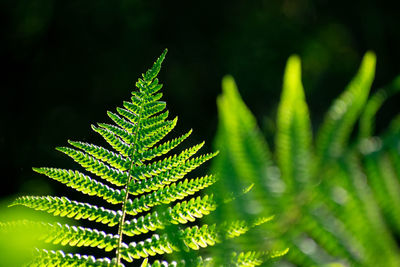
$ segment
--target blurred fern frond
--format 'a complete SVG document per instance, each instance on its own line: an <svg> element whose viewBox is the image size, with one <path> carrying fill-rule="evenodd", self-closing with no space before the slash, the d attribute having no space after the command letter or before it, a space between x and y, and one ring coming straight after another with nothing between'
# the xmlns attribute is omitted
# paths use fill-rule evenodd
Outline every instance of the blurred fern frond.
<svg viewBox="0 0 400 267"><path fill-rule="evenodd" d="M284 259L297 266L325 266L337 264L345 266L381 266L384 258L384 266L400 266L398 237L400 233L400 120L395 118L383 136L373 136L375 114L386 98L400 90L399 77L392 83L368 98L375 72L375 55L369 51L364 57L359 70L345 90L333 103L313 140L309 113L301 80L301 63L298 56L292 56L288 59L283 80L283 89L277 115L274 152L270 149L253 115L243 101L232 77L228 76L223 79L222 86L223 93L218 97L219 123L214 147L220 151L219 157L213 160L212 171L219 174L220 192L231 191L253 183L255 188L246 196L250 201L249 206L234 200L229 208L246 216L275 214L276 218L272 224L265 225L275 236L273 244L291 248ZM264 238L255 235L253 243L272 245ZM360 121L358 136L352 139L358 121ZM228 181L231 187L225 188Z"/></svg>
<svg viewBox="0 0 400 267"><path fill-rule="evenodd" d="M47 243L76 247L93 247L102 250L104 257L97 259L93 256L74 254L65 254L62 250L52 251L39 248L30 266L122 266L127 262L137 266L145 259L143 266L147 265L149 257L176 252L184 256L177 261L191 265L208 264L213 258L202 260L201 253L192 252L243 235L256 226L268 221L273 217L261 217L251 225L245 221L235 220L224 223L198 226L192 223L218 208L218 204L214 199L213 195L193 196L203 189L213 185L217 180L215 176L209 175L191 179L185 177L189 173L218 154L212 153L195 156L202 147L204 142L171 155L171 151L180 144L191 134L191 130L182 136L166 141L165 136L173 130L177 122L177 118L169 120L165 102L160 101L162 95L160 91L162 87L157 78L159 72L167 51L165 50L150 69L136 83L137 90L133 91L130 101L123 101L123 107L117 107L116 112L107 112L114 124L100 123L92 128L104 138L111 148L75 141L69 141L70 147L56 148L77 162L86 172L91 173L92 177L80 171L45 167L32 169L35 171L89 196L108 202L106 207L61 197L45 196L22 196L15 200L10 206L18 205L49 213L55 216L96 222L103 230L67 224L38 222L26 220L4 223L0 223L0 230L11 231L17 227L27 227L39 239ZM231 256L231 262L249 266L255 266L268 259L285 253L254 252ZM129 237L147 234L151 237L133 240ZM110 259L105 252L112 252L116 255ZM159 230L166 230L163 234L151 233ZM231 201L236 195L232 194L225 202ZM152 266L159 266L158 256Z"/></svg>

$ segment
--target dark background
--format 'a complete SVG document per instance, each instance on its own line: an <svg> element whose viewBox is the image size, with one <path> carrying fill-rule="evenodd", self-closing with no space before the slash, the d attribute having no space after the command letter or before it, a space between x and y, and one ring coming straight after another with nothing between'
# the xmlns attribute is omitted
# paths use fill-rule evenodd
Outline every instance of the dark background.
<svg viewBox="0 0 400 267"><path fill-rule="evenodd" d="M1 104L0 139L1 197L10 197L16 194L56 194L63 186L31 171L32 166L75 168L75 164L60 153L53 150L55 146L66 145L66 139L103 143L90 128L90 124L97 122L109 122L104 111L113 109L129 97L135 81L152 63L165 47L170 50L159 77L164 84L164 96L172 116L180 115L175 134L194 128L192 142L206 140L208 146L203 151L210 151L217 124L216 96L220 93L220 81L224 74L232 74L236 80L244 100L257 117L260 126L270 140L274 129L275 111L279 100L282 77L286 59L293 53L301 55L303 66L303 79L314 127L318 125L332 100L339 95L356 71L364 53L370 49L376 52L378 61L374 88L388 84L400 71L400 3L396 1L308 1L304 0L266 1L109 1L1 0L0 5ZM394 97L378 114L378 131L384 129L391 117L399 111Z"/></svg>

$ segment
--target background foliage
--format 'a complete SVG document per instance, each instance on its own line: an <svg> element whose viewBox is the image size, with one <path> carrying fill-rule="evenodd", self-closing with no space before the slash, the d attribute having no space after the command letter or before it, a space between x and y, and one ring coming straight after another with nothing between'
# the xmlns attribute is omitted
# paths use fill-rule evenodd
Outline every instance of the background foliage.
<svg viewBox="0 0 400 267"><path fill-rule="evenodd" d="M359 70L340 97L335 100L327 112L323 123L313 136L301 79L301 65L298 56L290 56L285 70L283 86L277 117L277 129L274 143L267 144L256 124L256 120L241 98L232 77L228 76L223 79L223 93L218 99L219 122L215 145L221 155L213 161L213 172L219 174L221 190L235 191L249 183L255 183L253 191L246 195L248 200L234 203L230 209L234 215L249 218L261 213L276 214L275 222L266 233L254 237L258 246L269 244L274 237L291 249L285 261L280 262L279 266L325 266L336 263L340 266L399 266L398 228L400 224L398 204L400 193L398 165L400 159L399 140L399 116L395 117L382 136L374 136L375 114L388 96L400 90L400 75L389 85L368 98L375 71L375 55L369 51L364 57Z"/></svg>

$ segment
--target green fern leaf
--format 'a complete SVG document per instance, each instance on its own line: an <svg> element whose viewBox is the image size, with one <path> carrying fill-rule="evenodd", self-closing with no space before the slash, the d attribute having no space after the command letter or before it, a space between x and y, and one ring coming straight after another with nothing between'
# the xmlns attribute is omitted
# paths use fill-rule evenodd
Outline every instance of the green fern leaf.
<svg viewBox="0 0 400 267"><path fill-rule="evenodd" d="M88 256L84 255L82 256L78 254L65 254L62 250L56 251L49 251L42 249L44 250L39 250L36 254L35 260L28 265L32 267L47 266L51 267L60 266L65 266L100 267L108 267L117 266L116 263L115 260L111 261L107 258L101 259L97 259L92 256ZM125 266L120 264L119 266Z"/></svg>
<svg viewBox="0 0 400 267"><path fill-rule="evenodd" d="M125 119L120 117L116 114L112 112L108 111L107 114L118 126L124 129L129 133L132 133L133 129L134 129L135 125L125 120Z"/></svg>
<svg viewBox="0 0 400 267"><path fill-rule="evenodd" d="M102 178L108 182L118 186L124 185L128 179L129 175L128 173L113 168L96 159L95 158L84 153L71 148L65 147L60 147L56 149L64 153L74 159L74 161L78 163L88 171Z"/></svg>
<svg viewBox="0 0 400 267"><path fill-rule="evenodd" d="M250 267L257 266L263 264L266 260L275 258L280 257L288 253L289 249L286 249L282 251L266 252L258 252L254 251L242 252L238 254L234 252L230 258L230 266L245 266ZM176 262L175 261L170 263L163 261L161 262L157 260L151 264L148 263L147 259L140 265L143 267L165 267L172 266L176 267L181 266L183 267L188 265L188 263L184 261ZM190 266L206 267L207 266L215 266L215 263L212 258L208 258L204 259L202 257L198 257L192 262L190 262Z"/></svg>
<svg viewBox="0 0 400 267"><path fill-rule="evenodd" d="M153 207L160 204L168 204L178 199L182 199L189 195L191 195L215 183L216 179L214 176L205 176L203 177L189 180L187 179L176 184L172 184L147 195L143 195L139 198L135 198L133 201L129 199L126 204L126 212L131 215L135 215L141 212L150 210L152 206Z"/></svg>
<svg viewBox="0 0 400 267"><path fill-rule="evenodd" d="M102 250L115 252L115 259L96 259L92 256L65 254L61 251L38 250L36 258L32 262L30 266L123 266L122 261L132 262L136 259L178 251L185 250L197 250L201 247L207 247L228 238L232 238L242 235L254 227L269 220L264 217L250 225L243 221L217 225L190 226L182 229L180 225L195 221L215 210L218 206L212 195L196 196L190 199L184 199L217 182L216 176L210 175L192 179L184 177L190 172L218 154L212 153L195 156L203 146L204 142L190 147L170 156L165 156L180 144L191 134L192 130L181 136L168 140L164 140L167 134L173 130L177 122L177 117L167 121L169 114L159 92L162 86L156 78L167 51L166 50L136 84L137 90L132 93L131 101L124 101L121 107L116 107L116 113L107 112L114 124L100 123L92 127L112 148L108 148L79 141L67 141L72 147L60 147L56 149L67 155L80 165L85 171L94 174L93 178L79 171L45 167L32 169L89 196L96 196L115 206L105 208L101 206L69 199L65 197L39 196L24 196L16 199L10 206L18 205L49 213L56 216L97 222L109 227L117 226L116 229L98 230L94 228L57 223L34 222L28 221L0 224L0 229L5 230L21 226L40 230L38 238L48 243L77 247L95 247ZM178 225L176 234L179 238L181 245L169 237L168 231L161 235L153 234L151 238L137 242L124 243L126 237L163 229L173 225ZM159 206L168 207L163 210L151 210ZM183 200L170 206L168 205L178 200ZM140 216L139 213L150 212Z"/></svg>
<svg viewBox="0 0 400 267"><path fill-rule="evenodd" d="M177 146L182 142L190 135L192 131L190 130L189 132L185 134L178 138L171 140L159 145L155 148L146 150L140 153L137 158L138 161L147 161L151 160L156 157L163 155L167 153Z"/></svg>
<svg viewBox="0 0 400 267"><path fill-rule="evenodd" d="M116 211L107 209L86 203L76 202L78 201L72 201L65 197L59 197L45 196L41 197L35 196L24 196L16 199L10 206L19 205L25 206L33 209L41 211L45 211L54 215L55 216L73 218L77 220L82 219L87 219L93 221L100 222L109 226L113 226L119 223L121 212L116 212Z"/></svg>
<svg viewBox="0 0 400 267"><path fill-rule="evenodd" d="M174 251L179 251L179 246L169 239L167 234L160 236L156 234L150 238L140 242L139 243L133 242L123 248L122 257L129 262L131 262L136 259L144 258L158 254L172 253ZM183 241L185 245L185 250L189 250L191 249L196 250L214 245L222 240L220 234L222 231L217 229L217 225L203 225L202 227L194 226L179 231L178 235ZM265 218L265 219L252 225L248 225L245 221L236 221L222 226L220 227L228 229L224 238L230 239L246 233L250 229L260 224L268 221L273 218Z"/></svg>
<svg viewBox="0 0 400 267"><path fill-rule="evenodd" d="M120 155L101 147L95 145L82 142L68 141L69 143L79 149L80 149L89 154L95 158L109 164L111 166L121 171L125 171L129 169L129 162L127 159Z"/></svg>
<svg viewBox="0 0 400 267"><path fill-rule="evenodd" d="M33 168L33 170L37 172L45 175L51 178L77 190L85 194L92 196L94 195L102 198L108 202L113 204L122 203L125 193L118 189L114 189L77 171L59 169L51 168Z"/></svg>
<svg viewBox="0 0 400 267"><path fill-rule="evenodd" d="M367 100L371 85L374 78L376 59L375 54L368 52L364 57L359 70L344 92L333 104L329 110L323 124L317 135L316 146L317 155L320 160L319 164L323 165L328 158L336 157L343 151L343 147L347 142L354 124L361 112Z"/></svg>
<svg viewBox="0 0 400 267"><path fill-rule="evenodd" d="M169 223L178 224L184 224L190 221L192 222L196 220L196 218L200 218L208 214L216 208L216 204L211 197L207 195L202 198L199 197L190 199L189 201L185 201L178 203L173 207L169 207L166 211L160 214L156 211L150 214L136 218L130 221L126 221L124 227L124 233L129 236L138 235L159 229L163 229L166 223L171 224Z"/></svg>
<svg viewBox="0 0 400 267"><path fill-rule="evenodd" d="M260 252L252 251L244 252L238 253L240 254L234 253L232 256L232 264L235 266L256 266L260 265L268 259L272 259L283 256L284 255L288 253L289 249L286 249L281 251L265 252Z"/></svg>
<svg viewBox="0 0 400 267"><path fill-rule="evenodd" d="M308 172L311 158L311 127L307 105L305 101L304 91L301 81L301 72L300 59L296 56L291 56L288 60L284 76L282 96L278 110L277 121L276 146L277 162L282 172L282 178L285 182L288 191L299 191L309 179L309 173Z"/></svg>
<svg viewBox="0 0 400 267"><path fill-rule="evenodd" d="M387 99L394 94L400 91L400 76L398 76L389 86L381 89L376 92L368 101L363 112L360 117L360 127L359 139L363 138L370 137L373 133L375 115L386 99Z"/></svg>
<svg viewBox="0 0 400 267"><path fill-rule="evenodd" d="M115 135L115 134L110 131L106 129L100 128L98 128L92 125L92 129L96 132L100 134L106 141L108 143L112 146L112 148L123 155L124 157L129 158L132 149L131 149L129 145L116 136Z"/></svg>

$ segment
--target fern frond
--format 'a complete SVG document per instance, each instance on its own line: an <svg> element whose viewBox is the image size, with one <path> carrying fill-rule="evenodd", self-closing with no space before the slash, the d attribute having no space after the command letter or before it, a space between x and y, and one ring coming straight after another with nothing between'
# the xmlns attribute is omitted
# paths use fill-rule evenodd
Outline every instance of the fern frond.
<svg viewBox="0 0 400 267"><path fill-rule="evenodd" d="M156 101L158 102L151 102L144 105L144 111L142 114L144 119L148 118L162 111L166 108L166 103L161 101Z"/></svg>
<svg viewBox="0 0 400 267"><path fill-rule="evenodd" d="M211 185L216 182L216 177L211 175L189 180L187 179L176 184L172 184L150 194L144 195L139 198L135 198L134 200L128 200L126 207L127 213L131 215L135 215L141 212L150 210L152 206L153 207L162 204L168 204L178 199L182 199L189 195L191 195Z"/></svg>
<svg viewBox="0 0 400 267"><path fill-rule="evenodd" d="M342 95L335 101L329 110L325 119L317 135L316 144L317 155L321 160L320 164L324 164L327 159L331 157L337 157L342 151L344 146L347 142L354 124L367 100L371 85L374 78L376 59L375 55L371 52L367 52L364 57L358 72Z"/></svg>
<svg viewBox="0 0 400 267"><path fill-rule="evenodd" d="M68 141L69 143L70 144L84 151L97 159L101 160L113 167L122 171L125 171L129 169L129 161L121 155L108 150L102 147L82 142L74 141Z"/></svg>
<svg viewBox="0 0 400 267"><path fill-rule="evenodd" d="M44 249L42 250L38 250L36 254L37 254L35 258L28 266L33 267L47 266L51 267L60 266L71 266L94 267L112 267L116 266L123 267L123 264L116 265L116 263L114 260L112 261L107 258L97 259L92 256L81 255L77 254L65 254L62 250L54 251L48 251Z"/></svg>
<svg viewBox="0 0 400 267"><path fill-rule="evenodd" d="M178 138L173 139L157 146L156 148L150 149L147 150L137 154L135 159L139 161L147 161L151 160L156 157L163 155L167 153L173 149L186 139L192 132L192 130L189 131L189 132L185 134Z"/></svg>
<svg viewBox="0 0 400 267"><path fill-rule="evenodd" d="M138 115L123 108L117 107L116 109L118 113L126 119L128 119L131 123L136 124L140 121L139 120Z"/></svg>
<svg viewBox="0 0 400 267"><path fill-rule="evenodd" d="M164 122L167 118L169 114L169 111L166 111L156 116L149 118L145 119L142 121L142 125L143 129L147 129L156 125L159 125Z"/></svg>
<svg viewBox="0 0 400 267"><path fill-rule="evenodd" d="M213 199L213 195L207 195L202 198L201 197L193 198L188 201L184 201L176 204L173 208L169 208L167 209L165 217L170 218L170 223L179 224L184 224L188 222L188 221L192 222L196 220L196 218L200 218L214 210L217 206L216 202Z"/></svg>
<svg viewBox="0 0 400 267"><path fill-rule="evenodd" d="M113 133L110 131L106 129L96 127L92 125L92 129L103 137L106 142L110 144L113 148L114 149L123 155L124 157L129 158L131 153L131 149L129 145L123 141Z"/></svg>
<svg viewBox="0 0 400 267"><path fill-rule="evenodd" d="M191 254L185 250L197 250L201 247L206 247L243 234L253 227L269 220L264 217L252 224L243 221L224 224L220 227L215 225L191 226L182 230L178 225L193 222L215 210L217 205L213 195L198 196L187 200L182 200L215 183L217 179L213 174L193 179L182 179L190 172L218 154L212 153L195 156L204 144L204 142L176 152L170 156L164 156L178 146L191 134L192 130L181 136L168 140L163 139L175 128L178 117L169 120L165 102L161 100L163 95L160 91L162 86L156 77L166 54L166 49L148 71L135 84L138 90L132 92L131 101L124 101L121 107L117 107L115 112L106 112L113 123L99 123L92 127L112 148L108 148L79 141L68 141L72 147L60 147L56 149L70 157L87 171L97 176L92 178L78 171L44 167L33 170L87 195L99 197L112 204L119 204L120 208L98 206L83 202L72 201L65 197L44 197L27 196L16 199L10 206L19 205L46 212L55 216L71 218L77 220L84 219L104 224L110 227L118 226L117 233L111 233L107 230L98 230L93 228L59 223L25 222L27 226L44 229L44 233L38 237L48 243L80 247L94 247L108 251L115 251L115 259L96 259L92 256L66 255L61 251L51 251L41 250L31 266L122 266L121 259L131 262L136 259L177 251L180 255ZM164 228L166 233L160 236L155 234L147 240L126 244L123 237L137 235ZM177 200L181 201L159 211L151 210L157 206L171 203ZM148 210L150 213L134 218L128 217ZM176 225L177 230L172 237L168 231ZM8 228L7 224L1 223L0 228ZM193 254L191 258L202 259ZM206 262L198 259L197 264ZM230 197L225 203L235 199Z"/></svg>
<svg viewBox="0 0 400 267"><path fill-rule="evenodd" d="M94 195L102 198L108 202L114 204L121 203L125 194L124 192L118 189L114 189L83 174L77 171L68 170L42 167L43 168L33 168L33 170L39 173L43 174L72 188L85 194L92 196Z"/></svg>
<svg viewBox="0 0 400 267"><path fill-rule="evenodd" d="M146 192L150 192L158 189L170 184L171 183L183 178L185 175L205 162L209 160L219 153L210 153L212 154L207 154L194 158L182 163L177 167L170 170L166 170L160 173L156 176L152 176L148 179L132 182L129 187L129 193L133 195L137 195Z"/></svg>
<svg viewBox="0 0 400 267"><path fill-rule="evenodd" d="M129 262L131 262L135 259L143 258L160 254L171 253L179 250L178 246L171 242L167 234L160 236L156 234L150 238L138 243L132 242L122 249L122 257ZM193 249L197 251L200 247L204 248L208 246L212 246L221 241L220 231L215 224L213 225L204 225L201 227L196 226L188 227L184 230L179 231L178 235L185 245L187 250ZM257 224L249 225L243 221L236 221L222 226L223 228L227 227L228 231L225 232L226 238L233 238L245 233ZM267 218L264 222L268 221Z"/></svg>
<svg viewBox="0 0 400 267"><path fill-rule="evenodd" d="M236 266L257 266L262 264L263 262L262 258L264 255L260 252L251 251L247 252L242 252L236 255L234 254L232 258L233 258L232 261L233 264L237 263Z"/></svg>
<svg viewBox="0 0 400 267"><path fill-rule="evenodd" d="M129 175L128 173L111 167L89 155L80 151L67 147L58 147L57 150L64 153L73 159L88 171L115 185L120 186L124 185L128 179Z"/></svg>
<svg viewBox="0 0 400 267"><path fill-rule="evenodd" d="M178 224L184 224L188 222L188 221L192 222L196 220L196 218L200 218L208 214L216 208L216 204L212 196L207 195L202 198L199 197L190 199L189 201L185 201L178 203L173 207L170 207L165 211L160 214L158 212L154 212L126 222L124 226L124 233L130 236L137 235L151 231L164 228L165 224L169 223Z"/></svg>
<svg viewBox="0 0 400 267"><path fill-rule="evenodd" d="M135 99L134 98L132 102L124 101L123 100L123 105L126 109L135 114L138 114L140 112L141 106L141 105L140 101L136 102L135 103Z"/></svg>
<svg viewBox="0 0 400 267"><path fill-rule="evenodd" d="M238 220L233 222L227 223L228 222L224 223L219 227L224 230L225 237L223 238L230 239L239 236L245 233L250 230L250 229L265 223L272 220L275 216L271 216L267 217L261 217L257 219L257 220L250 224L247 222L243 220Z"/></svg>
<svg viewBox="0 0 400 267"><path fill-rule="evenodd" d="M287 250L281 251L274 253L257 252L255 251L244 252L237 254L236 253L231 256L230 262L231 266L250 267L261 265L263 263L268 259L271 259L276 257L280 257L286 254ZM147 267L170 267L168 266L181 267L188 266L189 264L183 260L178 262L174 261L170 263L165 261L161 261L161 262L157 260L151 264L145 262L140 266ZM215 262L212 258L208 258L204 259L201 257L199 257L194 260L194 262L190 262L190 266L199 267L215 266Z"/></svg>
<svg viewBox="0 0 400 267"><path fill-rule="evenodd" d="M273 217L267 217L269 218L264 218L252 224L250 224L245 221L241 221L239 220L231 222L226 222L217 227L215 224L211 225L204 225L200 227L196 226L191 227L187 227L186 229L181 231L183 241L187 247L193 249L197 250L201 247L212 246L216 243L218 243L225 239L231 239L242 235L247 232L254 227L266 222L270 221Z"/></svg>
<svg viewBox="0 0 400 267"><path fill-rule="evenodd" d="M112 251L118 244L118 237L114 235L105 233L105 232L94 229L86 228L82 227L70 226L68 224L54 223L56 224L23 220L0 225L2 229L24 227L30 229L34 235L39 235L38 239L48 243L75 246L79 247L84 246L97 247L106 251Z"/></svg>
<svg viewBox="0 0 400 267"><path fill-rule="evenodd" d="M148 137L141 140L138 140L136 146L139 153L143 152L147 150L156 144L160 141L175 127L177 122L177 118L175 118L172 122L172 123L160 128L156 134L152 136L148 136Z"/></svg>
<svg viewBox="0 0 400 267"><path fill-rule="evenodd" d="M78 201L72 201L65 197L61 197L44 196L40 197L36 196L24 196L18 198L11 203L9 206L20 205L41 211L45 211L54 215L55 216L73 218L77 220L82 219L87 219L91 221L95 221L112 226L118 224L121 215L121 211L117 211L107 209L86 203L76 202Z"/></svg>
<svg viewBox="0 0 400 267"><path fill-rule="evenodd" d="M204 142L183 151L178 155L171 156L163 160L159 161L149 164L137 166L132 169L129 173L136 179L144 179L152 177L157 175L162 172L166 171L178 166L185 161L195 154L204 144Z"/></svg>
<svg viewBox="0 0 400 267"><path fill-rule="evenodd" d="M345 258L353 265L360 265L359 256L354 253L354 249L360 245L355 242L350 243L350 242L346 240L346 235L341 234L346 231L337 227L332 227L332 225L338 226L342 223L335 217L331 216L325 212L320 211L323 213L319 216L316 216L312 214L305 214L301 219L298 227L302 229L306 233L317 243L326 251L332 255L339 258ZM322 217L324 215L329 218L325 218L325 222L318 217Z"/></svg>
<svg viewBox="0 0 400 267"><path fill-rule="evenodd" d="M173 261L170 263L166 261L161 261L157 260L152 263L153 264L148 263L146 258L146 260L142 263L141 267L171 267L169 266L177 267L184 267L189 265L183 260L176 262L178 261ZM190 262L190 266L197 267L204 267L213 266L211 258L203 259L201 256L197 258L196 257L195 262Z"/></svg>
<svg viewBox="0 0 400 267"><path fill-rule="evenodd" d="M48 230L48 234L46 236L42 237L45 242L49 243L65 245L75 246L79 247L84 246L96 247L102 249L106 251L111 251L118 246L118 236L110 234L94 229L65 225L57 223L55 226L50 224L47 226Z"/></svg>
<svg viewBox="0 0 400 267"><path fill-rule="evenodd" d="M282 95L277 120L276 148L274 157L263 157L269 154L268 147L260 145L264 142L262 135L258 138L255 119L244 104L231 77L223 78L223 94L218 99L218 107L220 119L216 141L216 148L221 151L221 155L214 163L214 172L218 172L221 183L218 189L221 195L228 186L240 188L244 181L255 183L255 189L263 189L254 201L254 207L261 202L272 210L264 209L261 214L278 213L276 223L269 228L278 238L279 246L291 248L286 258L294 266L324 266L328 263L337 262L347 266L377 266L381 264L381 259L385 258L385 266L398 266L400 262L398 241L396 242L400 227L400 197L400 159L399 146L400 120L382 138L372 137L375 115L385 99L399 89L399 78L367 101L375 70L375 55L369 51L364 57L358 72L346 89L330 108L316 138L316 157L312 155L313 151L309 121L300 74L300 60L294 56L289 59L285 74ZM360 118L359 140L355 145L347 146L356 122ZM235 213L242 212L244 217L248 217L245 203L237 203ZM269 160L277 158L277 167ZM230 247L224 246L221 251L226 252Z"/></svg>
<svg viewBox="0 0 400 267"><path fill-rule="evenodd" d="M365 156L365 168L369 183L372 185L375 197L385 216L392 227L397 233L400 233L400 181L396 175L394 167L391 163L387 154L380 151Z"/></svg>
<svg viewBox="0 0 400 267"><path fill-rule="evenodd" d="M152 236L152 237L138 243L132 242L128 245L125 244L121 251L122 256L126 261L131 262L135 259L145 258L149 256L154 256L158 254L162 255L163 254L167 253L169 254L178 249L172 245L168 240L167 235L159 236L156 234Z"/></svg>
<svg viewBox="0 0 400 267"><path fill-rule="evenodd" d="M127 144L131 144L133 142L134 138L134 136L130 133L126 131L126 130L116 126L110 124L102 123L98 123L98 126L111 132L116 136L118 137Z"/></svg>
<svg viewBox="0 0 400 267"><path fill-rule="evenodd" d="M107 114L118 126L124 129L129 133L132 133L134 128L135 128L135 125L127 121L123 118L120 117L116 114L110 111L108 111Z"/></svg>
<svg viewBox="0 0 400 267"><path fill-rule="evenodd" d="M222 86L223 94L217 98L218 110L220 120L217 135L215 139L215 145L219 148L221 155L213 161L212 170L219 172L220 176L227 179L219 185L217 191L224 195L229 195L232 191L236 194L240 193L244 187L248 187L250 183L258 185L254 189L248 196L251 200L247 201L233 202L227 213L239 214L248 209L246 203L255 200L264 209L268 209L274 204L270 202L271 196L275 193L267 187L267 183L269 176L267 171L271 164L270 151L261 131L257 126L255 117L247 107L241 98L234 80L231 76L225 76L222 81ZM248 213L243 216L248 217ZM233 158L229 155L235 155ZM230 209L234 209L233 213Z"/></svg>
<svg viewBox="0 0 400 267"><path fill-rule="evenodd" d="M308 109L305 99L304 90L301 81L301 66L300 60L297 56L293 56L288 59L284 76L283 87L280 104L278 108L277 123L276 146L277 162L282 173L282 178L286 184L286 190L290 191L302 188L309 179L309 166L311 158L311 127Z"/></svg>
<svg viewBox="0 0 400 267"><path fill-rule="evenodd" d="M384 102L391 96L400 91L400 76L397 76L391 84L383 88L378 90L368 101L363 112L360 117L360 123L359 130L360 128L359 137L360 139L370 137L373 133L375 125L375 116L377 112Z"/></svg>
<svg viewBox="0 0 400 267"><path fill-rule="evenodd" d="M233 253L232 257L231 258L231 264L235 266L244 266L248 267L257 266L262 264L269 259L272 259L283 256L289 252L289 249L285 249L285 250L269 252L251 251L238 253Z"/></svg>
<svg viewBox="0 0 400 267"><path fill-rule="evenodd" d="M147 139L157 134L158 130L163 128L167 128L170 127L175 124L178 119L178 117L174 117L176 118L173 120L162 121L154 123L150 124L152 125L144 126L142 123L142 130L139 136L142 139Z"/></svg>

